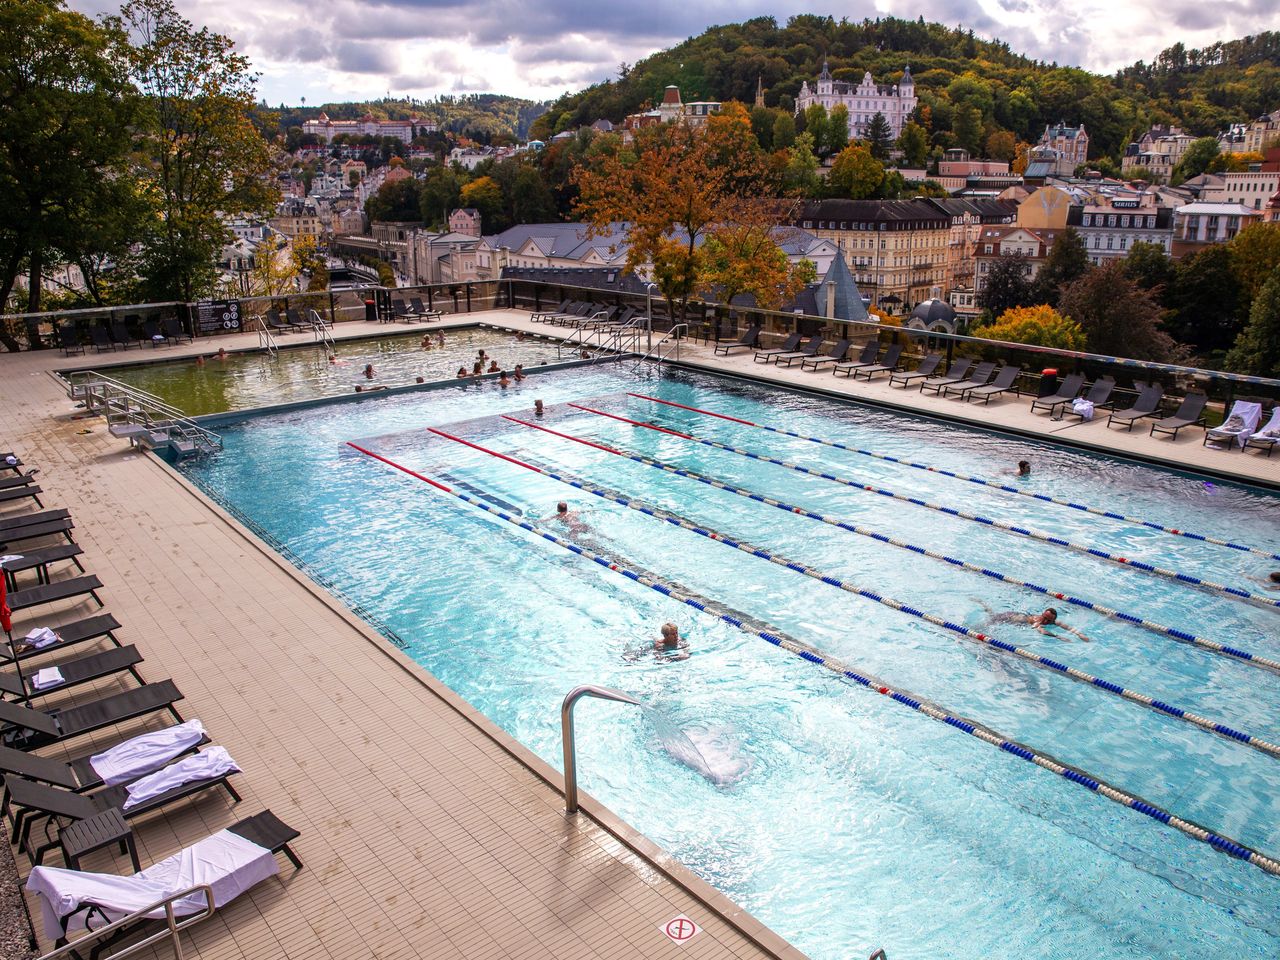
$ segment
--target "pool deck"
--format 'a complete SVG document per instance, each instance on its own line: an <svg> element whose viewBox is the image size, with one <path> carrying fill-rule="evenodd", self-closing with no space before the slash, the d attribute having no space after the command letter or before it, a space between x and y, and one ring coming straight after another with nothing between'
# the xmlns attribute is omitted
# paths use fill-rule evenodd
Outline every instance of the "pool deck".
<svg viewBox="0 0 1280 960"><path fill-rule="evenodd" d="M564 814L560 776L367 627L157 460L112 437L100 419L81 419L49 370L213 352L253 344L244 334L162 349L63 359L51 351L0 355L0 408L6 411L0 444L38 468L45 506L70 509L87 570L101 577L106 608L124 625L119 638L140 648L146 679L172 678L185 695L183 716L199 719L244 769L234 781L244 800L233 807L222 792L206 794L134 823L144 866L266 807L303 834L293 845L306 867L298 873L282 860L280 879L259 884L184 938L187 956L218 960L455 958L772 958L803 960L802 954L636 833L587 795L578 817ZM15 615L15 634L93 614L92 601ZM673 943L659 928L683 913L703 929L683 946ZM341 325L337 338L419 331L419 325ZM127 873L127 859L105 850L84 859L83 868ZM103 681L87 692L47 699L62 706L121 689ZM159 725L143 721L96 739L98 743ZM453 322L461 326L486 318L474 313ZM29 509L5 504L0 518ZM584 703L586 713L617 706ZM95 742L79 737L76 753Z"/></svg>

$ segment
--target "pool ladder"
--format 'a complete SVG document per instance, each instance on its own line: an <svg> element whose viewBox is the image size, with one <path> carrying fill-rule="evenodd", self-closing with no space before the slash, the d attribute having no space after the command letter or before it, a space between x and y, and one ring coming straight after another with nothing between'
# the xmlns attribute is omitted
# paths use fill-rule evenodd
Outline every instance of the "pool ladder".
<svg viewBox="0 0 1280 960"><path fill-rule="evenodd" d="M336 355L336 343L330 332L329 325L315 308L308 310L308 317L312 326L315 342L323 345L330 354Z"/></svg>
<svg viewBox="0 0 1280 960"><path fill-rule="evenodd" d="M633 365L632 370L638 370L647 361L656 361L659 371L663 362L673 358L678 361L680 358L681 332L687 333L689 329L688 323L679 323L670 328L657 343L653 344L652 348L644 354L638 357Z"/></svg>
<svg viewBox="0 0 1280 960"><path fill-rule="evenodd" d="M201 426L179 409L155 395L95 371L73 371L68 378L68 397L83 403L87 412L101 415L106 419L109 432L116 437L128 439L131 445L152 449L169 449L179 458L221 451L223 447L222 437Z"/></svg>

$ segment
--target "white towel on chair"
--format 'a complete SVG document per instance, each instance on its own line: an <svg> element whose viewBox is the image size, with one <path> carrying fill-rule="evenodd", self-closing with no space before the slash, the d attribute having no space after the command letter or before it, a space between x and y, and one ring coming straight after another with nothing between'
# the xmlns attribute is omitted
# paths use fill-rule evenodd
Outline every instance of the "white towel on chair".
<svg viewBox="0 0 1280 960"><path fill-rule="evenodd" d="M127 782L157 770L197 744L205 737L205 731L199 719L192 719L181 724L133 738L90 758L90 764L106 785L114 785Z"/></svg>
<svg viewBox="0 0 1280 960"><path fill-rule="evenodd" d="M45 627L39 627L30 631L24 638L25 642L35 649L40 649L54 644L59 641L59 637L52 629Z"/></svg>
<svg viewBox="0 0 1280 960"><path fill-rule="evenodd" d="M192 781L216 779L241 770L223 746L214 746L203 752L195 754L139 779L127 787L129 797L122 805L122 809L127 811L133 807Z"/></svg>
<svg viewBox="0 0 1280 960"><path fill-rule="evenodd" d="M1084 420L1088 421L1093 419L1094 415L1094 405L1092 402L1082 398L1077 398L1072 403L1073 413L1077 414Z"/></svg>
<svg viewBox="0 0 1280 960"><path fill-rule="evenodd" d="M32 678L32 685L35 690L43 690L47 688L55 686L64 682L64 678L58 667L51 667L43 668L37 671Z"/></svg>

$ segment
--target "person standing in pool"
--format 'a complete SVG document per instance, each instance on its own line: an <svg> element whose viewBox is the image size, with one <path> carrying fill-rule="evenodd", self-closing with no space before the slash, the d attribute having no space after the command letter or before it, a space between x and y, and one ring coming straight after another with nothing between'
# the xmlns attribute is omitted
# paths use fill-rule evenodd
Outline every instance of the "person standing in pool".
<svg viewBox="0 0 1280 960"><path fill-rule="evenodd" d="M1047 631L1047 627L1055 627L1074 635L1086 643L1092 640L1082 632L1058 620L1057 609L1050 607L1038 614L1030 614L1014 611L995 612L986 604L979 601L988 615L986 625L1004 624L1023 625L1030 626L1046 636L1057 636Z"/></svg>
<svg viewBox="0 0 1280 960"><path fill-rule="evenodd" d="M375 377L375 372L372 363L366 365L364 371L364 375L367 380L373 380Z"/></svg>
<svg viewBox="0 0 1280 960"><path fill-rule="evenodd" d="M535 399L534 404L534 411L535 417L541 418L544 414L544 403L542 399Z"/></svg>
<svg viewBox="0 0 1280 960"><path fill-rule="evenodd" d="M439 347L445 347L445 335L443 330L439 330L437 334L438 338L437 343Z"/></svg>
<svg viewBox="0 0 1280 960"><path fill-rule="evenodd" d="M1031 465L1026 459L1018 462L1015 474L1020 478L1030 477L1031 473Z"/></svg>
<svg viewBox="0 0 1280 960"><path fill-rule="evenodd" d="M522 381L527 378L524 373L522 364L517 363L514 368L513 378L517 383Z"/></svg>
<svg viewBox="0 0 1280 960"><path fill-rule="evenodd" d="M510 381L505 371L500 371L500 376L498 384L501 388L505 389L509 387Z"/></svg>
<svg viewBox="0 0 1280 960"><path fill-rule="evenodd" d="M654 641L653 648L659 660L670 662L689 659L688 644L680 637L678 627L673 623L669 622L662 625L660 629L661 637Z"/></svg>
<svg viewBox="0 0 1280 960"><path fill-rule="evenodd" d="M466 368L464 366L459 368L455 376L456 379L466 379L468 375Z"/></svg>

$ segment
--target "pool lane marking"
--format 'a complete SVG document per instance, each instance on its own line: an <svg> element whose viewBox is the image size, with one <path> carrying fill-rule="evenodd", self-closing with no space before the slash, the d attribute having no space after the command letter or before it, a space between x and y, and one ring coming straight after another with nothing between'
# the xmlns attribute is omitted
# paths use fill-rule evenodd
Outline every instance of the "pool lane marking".
<svg viewBox="0 0 1280 960"><path fill-rule="evenodd" d="M1222 594L1275 610L1280 608L1280 601L1174 570L1119 556L1103 550L1038 531L896 492L885 488L859 482L741 448L573 403L568 407L655 431L846 486L859 491L868 492L1048 544L1088 555L1115 564Z"/></svg>
<svg viewBox="0 0 1280 960"><path fill-rule="evenodd" d="M594 553L482 500L451 488L354 443L347 442L353 449L530 533L657 592L834 673L910 709L989 744L1010 755L1048 771L1113 802L1151 818L1213 848L1219 852L1248 863L1272 875L1280 876L1280 861L1220 833L1173 814L1163 808L1116 787L1106 781L1001 734L987 726L946 709L926 699L888 685L873 674L856 669L780 631L756 630L728 608L718 612L699 600L688 597L657 577L637 573L616 559Z"/></svg>
<svg viewBox="0 0 1280 960"><path fill-rule="evenodd" d="M1254 666L1280 672L1280 661L1227 645L1135 615L1051 589L1004 573L895 538L869 528L764 495L705 475L627 450L580 437L504 414L503 419L633 461L673 475L685 478L800 516L813 520L964 569L998 581L1025 588L1037 593L1156 633Z"/></svg>
<svg viewBox="0 0 1280 960"><path fill-rule="evenodd" d="M664 522L746 554L811 578L820 582L946 629L982 645L1001 651L1128 701L1252 748L1275 758L1280 758L1280 746L1191 712L1162 700L1102 679L1061 662L964 626L841 578L829 574L670 512L577 478L535 465L429 426L430 433Z"/></svg>
<svg viewBox="0 0 1280 960"><path fill-rule="evenodd" d="M1274 553L1249 545L1226 540L1171 527L1141 518L1127 515L1019 488L1009 484L954 472L938 467L848 445L840 442L812 436L638 393L628 393L627 396L669 406L790 437L925 471L1045 502L1189 539L1226 547L1233 550L1249 553L1280 561L1280 553Z"/></svg>

